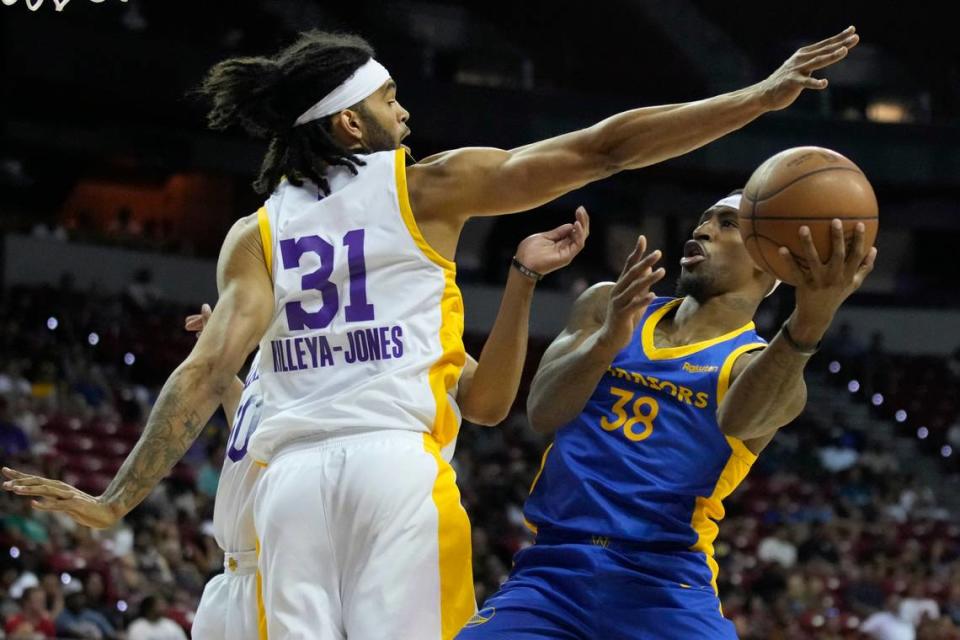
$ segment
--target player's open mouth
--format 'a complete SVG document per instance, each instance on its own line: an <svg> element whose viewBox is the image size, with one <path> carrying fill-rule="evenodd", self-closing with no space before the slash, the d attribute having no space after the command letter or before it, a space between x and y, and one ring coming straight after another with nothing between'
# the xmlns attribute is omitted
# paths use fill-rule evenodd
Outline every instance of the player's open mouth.
<svg viewBox="0 0 960 640"><path fill-rule="evenodd" d="M681 267L688 267L700 263L706 259L706 254L703 248L697 240L688 240L683 247L683 256L680 261Z"/></svg>

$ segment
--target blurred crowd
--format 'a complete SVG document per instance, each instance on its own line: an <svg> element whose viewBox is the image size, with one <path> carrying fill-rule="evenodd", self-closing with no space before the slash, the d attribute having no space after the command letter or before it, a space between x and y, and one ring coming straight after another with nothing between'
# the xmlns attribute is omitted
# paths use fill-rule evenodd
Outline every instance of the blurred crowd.
<svg viewBox="0 0 960 640"><path fill-rule="evenodd" d="M937 640L960 639L960 522L875 434L839 412L829 421L806 414L778 435L728 502L718 541L719 587L725 611L745 640L872 638ZM194 339L181 328L184 315L195 310L163 304L144 283L134 283L125 296L108 298L75 289L68 278L59 287L7 289L0 306L0 463L61 478L95 492L103 489L135 440L162 381L188 351ZM222 557L211 535L212 504L224 451L226 422L222 414L215 416L187 457L141 507L111 531L93 532L59 516L33 510L28 502L0 492L0 617L6 638L107 638L187 637L203 584L222 569ZM464 425L454 463L465 503L472 520L477 600L484 601L508 575L512 554L534 540L523 524L521 508L546 443L529 428L521 410L496 429ZM898 394L890 376L869 384L871 393ZM948 357L936 366L955 385L960 369ZM853 355L836 353L834 340L825 359L863 360L871 346ZM944 439L957 416L944 415ZM536 359L543 344L533 347L530 359ZM832 391L840 396L850 392L841 385Z"/></svg>

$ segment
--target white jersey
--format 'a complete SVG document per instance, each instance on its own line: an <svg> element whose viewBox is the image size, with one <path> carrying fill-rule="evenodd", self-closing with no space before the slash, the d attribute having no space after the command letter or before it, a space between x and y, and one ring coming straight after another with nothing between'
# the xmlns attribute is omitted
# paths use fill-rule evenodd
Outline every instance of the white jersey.
<svg viewBox="0 0 960 640"><path fill-rule="evenodd" d="M247 376L228 440L226 452L215 499L213 521L215 539L222 550L233 553L254 550L256 545L256 536L253 517L253 495L260 469L253 461L247 450L251 436L256 430L261 417L262 403L259 376L260 352L254 356Z"/></svg>
<svg viewBox="0 0 960 640"><path fill-rule="evenodd" d="M262 422L248 445L254 459L265 464L285 444L352 430L395 429L432 434L441 448L453 442L459 427L459 412L450 399L464 363L462 298L455 281L455 265L429 247L416 225L407 195L404 151L367 154L357 176L342 166L327 171L331 194L321 198L315 185L294 186L284 180L258 213L264 256L273 279L276 314L261 343L260 381L264 400Z"/></svg>

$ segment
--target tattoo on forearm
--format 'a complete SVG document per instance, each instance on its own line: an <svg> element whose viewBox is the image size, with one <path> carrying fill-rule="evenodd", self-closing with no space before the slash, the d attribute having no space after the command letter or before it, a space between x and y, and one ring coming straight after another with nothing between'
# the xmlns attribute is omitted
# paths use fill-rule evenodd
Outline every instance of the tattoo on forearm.
<svg viewBox="0 0 960 640"><path fill-rule="evenodd" d="M103 499L117 505L126 512L138 505L181 458L189 448L206 423L190 401L196 392L182 372L176 372L163 388L153 409L140 439L104 493Z"/></svg>

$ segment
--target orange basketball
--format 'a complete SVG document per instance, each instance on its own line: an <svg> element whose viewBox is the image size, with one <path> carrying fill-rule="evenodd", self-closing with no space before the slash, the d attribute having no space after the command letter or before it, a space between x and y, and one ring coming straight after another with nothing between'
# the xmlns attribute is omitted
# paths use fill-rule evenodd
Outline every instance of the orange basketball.
<svg viewBox="0 0 960 640"><path fill-rule="evenodd" d="M863 172L851 161L837 152L821 147L807 146L788 149L773 156L757 168L748 181L741 200L739 216L741 235L750 255L760 268L789 284L793 284L785 259L778 254L779 247L785 246L803 263L803 253L799 233L800 226L808 225L819 256L825 263L831 255L831 219L838 218L842 221L849 251L856 223L861 222L866 226L865 240L868 247L874 244L878 230L878 205L873 189Z"/></svg>

